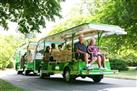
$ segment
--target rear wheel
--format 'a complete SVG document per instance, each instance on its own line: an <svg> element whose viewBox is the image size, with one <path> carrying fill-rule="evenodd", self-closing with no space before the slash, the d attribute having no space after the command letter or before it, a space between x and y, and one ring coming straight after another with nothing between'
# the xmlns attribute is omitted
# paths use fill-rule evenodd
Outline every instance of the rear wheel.
<svg viewBox="0 0 137 91"><path fill-rule="evenodd" d="M64 71L64 78L66 82L70 82L71 81L70 70L68 69Z"/></svg>
<svg viewBox="0 0 137 91"><path fill-rule="evenodd" d="M82 79L83 77L83 79L87 77L85 76L81 76Z"/></svg>
<svg viewBox="0 0 137 91"><path fill-rule="evenodd" d="M72 82L70 81L75 80L76 77L71 76L70 71L70 69L65 69L63 75L63 77L66 82Z"/></svg>
<svg viewBox="0 0 137 91"><path fill-rule="evenodd" d="M39 73L40 78L43 78L41 79L45 78L49 78L51 76L47 74L42 72L42 70L40 70L40 75Z"/></svg>
<svg viewBox="0 0 137 91"><path fill-rule="evenodd" d="M33 71L34 76L37 76L38 74L34 72Z"/></svg>
<svg viewBox="0 0 137 91"><path fill-rule="evenodd" d="M39 74L40 78L42 78L42 80L45 76L45 74L40 72L40 76Z"/></svg>
<svg viewBox="0 0 137 91"><path fill-rule="evenodd" d="M103 78L103 75L94 75L92 78L95 83L99 83Z"/></svg>
<svg viewBox="0 0 137 91"><path fill-rule="evenodd" d="M29 70L25 70L25 75L29 75L30 71Z"/></svg>
<svg viewBox="0 0 137 91"><path fill-rule="evenodd" d="M22 71L17 71L17 74L22 74L24 72Z"/></svg>

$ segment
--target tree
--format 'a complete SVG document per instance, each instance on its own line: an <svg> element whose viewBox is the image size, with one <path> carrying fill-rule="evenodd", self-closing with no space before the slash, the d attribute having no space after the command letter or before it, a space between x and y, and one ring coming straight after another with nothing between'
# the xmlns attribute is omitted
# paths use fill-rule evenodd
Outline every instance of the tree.
<svg viewBox="0 0 137 91"><path fill-rule="evenodd" d="M97 10L95 15L93 16L79 16L79 17L77 16L73 18L69 19L63 23L62 22L60 27L60 25L55 26L51 32L50 33L52 34L58 32L59 32L66 29L82 23L88 23L86 22L97 23L102 23L107 24L118 25L123 28L128 32L128 34L124 36L121 36L117 37L113 36L110 40L114 45L118 45L113 48L116 49L116 50L121 48L121 45L125 45L123 46L128 49L128 48L136 50L137 48L137 31L137 7L136 3L137 4L136 0L108 0L107 2L106 0L104 4L101 4L102 6L99 5L98 10ZM96 3L101 3L99 2L104 0L102 0Z"/></svg>
<svg viewBox="0 0 137 91"><path fill-rule="evenodd" d="M129 61L134 61L132 62L133 64L136 63L137 65L137 59L136 61L137 55L136 56L137 50L137 14L137 1L135 0L107 0L104 2L105 3L98 6L95 15L87 16L83 17L80 16L80 17L77 16L73 18L69 19L63 23L60 24L54 27L50 34L56 33L64 30L79 24L84 23L90 22L91 23L100 23L107 24L118 25L124 29L127 33L127 35L120 36L116 35L111 36L107 37L103 40L101 44L104 46L109 47L110 50L109 50L112 55L114 55L111 57L118 57L123 58ZM114 56L115 55L117 56Z"/></svg>
<svg viewBox="0 0 137 91"><path fill-rule="evenodd" d="M101 7L99 12L96 14L96 18L94 18L95 20L96 21L100 23L105 23L109 24L118 25L125 29L128 33L127 35L119 37L113 37L113 40L110 41L114 41L115 45L118 45L114 47L117 47L117 49L121 48L121 45L125 45L123 46L127 49L132 49L136 50L137 48L137 30L136 32L137 28L137 16L136 11L137 13L137 8L136 4L137 4L136 0L109 0L105 6Z"/></svg>
<svg viewBox="0 0 137 91"><path fill-rule="evenodd" d="M19 38L21 37L17 36L13 36L9 35L8 36L0 35L0 69L2 69L6 68L8 64L12 61L12 57L13 57L17 47L23 43L24 41Z"/></svg>
<svg viewBox="0 0 137 91"><path fill-rule="evenodd" d="M78 25L85 23L87 23L91 22L92 18L92 16L80 16L82 15L74 17L73 17L53 27L53 28L49 33L49 35L56 34L57 33L65 30L75 26Z"/></svg>
<svg viewBox="0 0 137 91"><path fill-rule="evenodd" d="M75 6L72 6L70 10L67 15L67 16L72 17L63 22L55 26L49 33L49 35L51 35L65 30L77 25L84 23L96 22L96 19L94 19L96 14L99 10L99 8L107 3L107 0L79 0L79 4L78 2ZM87 10L89 11L84 11Z"/></svg>
<svg viewBox="0 0 137 91"><path fill-rule="evenodd" d="M4 27L6 29L8 29L8 24L7 22L8 20L13 22L17 22L19 26L19 28L18 30L22 33L27 33L35 31L40 32L40 26L45 27L46 21L44 20L54 21L56 16L61 17L59 13L60 9L61 9L60 6L60 1L62 0L0 0L0 25Z"/></svg>

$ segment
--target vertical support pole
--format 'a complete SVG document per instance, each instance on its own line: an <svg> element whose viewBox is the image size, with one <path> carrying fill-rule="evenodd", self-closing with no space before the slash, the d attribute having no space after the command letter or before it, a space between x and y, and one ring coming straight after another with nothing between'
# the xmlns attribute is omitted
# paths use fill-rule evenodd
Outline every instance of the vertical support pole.
<svg viewBox="0 0 137 91"><path fill-rule="evenodd" d="M75 33L73 33L72 36L72 61L74 57L75 56L74 51L74 41Z"/></svg>
<svg viewBox="0 0 137 91"><path fill-rule="evenodd" d="M34 73L36 69L35 65L36 63L35 64L36 59L35 61L36 57L36 55L38 46L38 42L35 49L34 60L33 58L34 68Z"/></svg>
<svg viewBox="0 0 137 91"><path fill-rule="evenodd" d="M45 44L45 40L43 41L44 43L43 42L44 46L44 54L42 55L45 55L45 48L46 50Z"/></svg>
<svg viewBox="0 0 137 91"><path fill-rule="evenodd" d="M33 65L34 69L33 67L35 73L36 69L37 71L36 66L36 59L35 61L36 57L37 49L39 44L38 43L40 42L38 42L35 49L35 53L33 61Z"/></svg>
<svg viewBox="0 0 137 91"><path fill-rule="evenodd" d="M98 41L98 46L102 45L100 44L102 43L100 43L103 32L99 33L101 32L98 32L98 39L97 37Z"/></svg>
<svg viewBox="0 0 137 91"><path fill-rule="evenodd" d="M67 40L66 38L64 44L66 47Z"/></svg>
<svg viewBox="0 0 137 91"><path fill-rule="evenodd" d="M98 46L100 46L100 35L98 31L98 37L97 38L98 42Z"/></svg>

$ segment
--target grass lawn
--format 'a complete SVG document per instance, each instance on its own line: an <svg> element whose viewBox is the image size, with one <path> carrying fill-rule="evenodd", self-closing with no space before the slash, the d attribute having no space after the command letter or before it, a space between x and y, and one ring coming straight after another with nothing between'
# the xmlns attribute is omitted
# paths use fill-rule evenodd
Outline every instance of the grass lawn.
<svg viewBox="0 0 137 91"><path fill-rule="evenodd" d="M13 85L1 79L0 80L0 91L26 91Z"/></svg>
<svg viewBox="0 0 137 91"><path fill-rule="evenodd" d="M106 75L106 77L119 78L133 79L137 79L137 70L135 69L130 69L127 71L121 71L115 74L110 75Z"/></svg>

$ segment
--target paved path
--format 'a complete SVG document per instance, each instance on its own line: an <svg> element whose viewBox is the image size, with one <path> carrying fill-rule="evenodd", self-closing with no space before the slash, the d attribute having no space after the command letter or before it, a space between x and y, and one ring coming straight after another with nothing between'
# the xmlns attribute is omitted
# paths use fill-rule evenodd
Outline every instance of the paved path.
<svg viewBox="0 0 137 91"><path fill-rule="evenodd" d="M31 75L29 76L19 75L18 76L14 70L8 70L4 72L0 72L0 78L6 80L19 87L21 87L27 90L28 91L137 91L137 80L132 80L118 79L108 78L104 78L101 82L97 84L93 83L93 82L90 78L80 79L82 78L77 78L77 80L71 83L68 83L64 82L64 81L60 75L55 75L50 78L46 79L40 79L39 76L35 76Z"/></svg>

